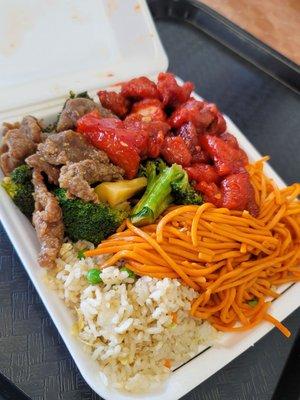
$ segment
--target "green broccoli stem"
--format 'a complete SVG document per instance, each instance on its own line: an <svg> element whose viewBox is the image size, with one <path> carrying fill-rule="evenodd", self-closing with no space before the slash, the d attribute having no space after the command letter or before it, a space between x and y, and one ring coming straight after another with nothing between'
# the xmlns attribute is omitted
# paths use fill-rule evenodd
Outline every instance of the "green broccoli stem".
<svg viewBox="0 0 300 400"><path fill-rule="evenodd" d="M172 188L171 183L183 175L183 170L178 165L174 164L170 168L166 168L155 178L151 178L148 186L142 198L133 210L131 218L132 223L136 225L152 224L160 214L173 202L173 198L171 194Z"/></svg>
<svg viewBox="0 0 300 400"><path fill-rule="evenodd" d="M144 207L147 207L146 203L150 194L154 188L156 181L157 177L156 172L156 167L154 163L148 164L150 164L148 172L146 176L147 176L147 186L145 191L142 197L139 201L137 205L135 207L133 211L134 214L137 213L141 212Z"/></svg>
<svg viewBox="0 0 300 400"><path fill-rule="evenodd" d="M157 217L161 214L173 203L174 199L172 195L170 193L161 203L159 206L157 210Z"/></svg>

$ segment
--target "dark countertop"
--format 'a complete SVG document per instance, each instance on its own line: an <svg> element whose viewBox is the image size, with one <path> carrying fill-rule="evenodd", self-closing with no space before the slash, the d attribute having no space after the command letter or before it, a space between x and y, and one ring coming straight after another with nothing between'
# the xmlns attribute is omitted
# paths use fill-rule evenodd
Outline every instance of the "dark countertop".
<svg viewBox="0 0 300 400"><path fill-rule="evenodd" d="M300 179L299 151L300 147L300 128L299 97L294 93L204 34L190 27L173 22L161 22L156 23L170 61L169 69L184 79L195 81L197 93L210 100L217 103L222 111L232 119L262 154L269 154L272 158L271 163L277 172L289 183ZM2 228L0 228L0 370L28 394L33 400L95 400L100 398L84 382L65 347ZM253 347L183 398L185 400L270 400L298 328L300 320L300 308L284 322L294 335L289 341L274 329Z"/></svg>

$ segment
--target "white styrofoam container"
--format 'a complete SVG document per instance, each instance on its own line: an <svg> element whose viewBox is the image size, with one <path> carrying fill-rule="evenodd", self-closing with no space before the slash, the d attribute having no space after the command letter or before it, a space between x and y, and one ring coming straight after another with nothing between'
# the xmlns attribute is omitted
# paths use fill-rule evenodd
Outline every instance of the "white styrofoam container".
<svg viewBox="0 0 300 400"><path fill-rule="evenodd" d="M107 86L140 75L151 75L167 69L168 60L160 41L147 6L144 0L42 0L0 0L0 118L16 115L16 110L42 109L60 103L71 88L76 92Z"/></svg>
<svg viewBox="0 0 300 400"><path fill-rule="evenodd" d="M49 72L55 65L39 64L41 81L35 82L36 72L27 58L22 46L20 51L22 56L26 74L22 77L20 73L21 64L11 71L7 71L8 66L21 62L15 53L11 63L9 45L4 49L0 46L0 122L18 120L29 112L39 118L50 121L61 108L65 95L70 89L77 90L90 89L90 94L95 94L95 90L141 74L152 76L160 70L166 70L167 60L144 1L136 1L126 0L126 8L123 0L107 1L95 0L64 2L57 0L49 0L42 2L32 0L25 3L33 9L43 3L50 7L58 7L64 15L63 23L70 18L75 23L68 25L68 30L77 30L77 19L84 27L90 16L85 9L87 4L90 11L92 4L100 13L101 21L106 20L101 29L96 23L100 22L92 16L92 26L96 34L105 33L109 30L108 40L102 40L100 44L104 46L115 39L115 47L108 61L117 60L115 52L121 42L132 50L130 62L119 58L118 66L110 64L108 68L105 62L99 67L96 62L84 66L78 79L76 74L59 79L61 71L45 82L47 75L45 69ZM208 348L188 363L171 373L170 378L154 393L142 395L133 395L121 393L102 383L99 372L99 365L83 349L81 342L70 333L74 322L70 312L54 291L50 289L44 281L45 271L38 266L37 259L39 245L33 227L11 201L4 190L0 187L0 215L1 221L29 276L82 375L91 388L104 399L125 400L135 398L151 400L174 400L178 399L223 367L251 346L272 329L272 325L264 322L249 332L223 335L221 346ZM271 314L282 321L300 305L299 293L300 283L292 286L273 302L270 309ZM252 162L262 157L229 118L225 116L229 132L235 135ZM15 10L22 11L22 0L12 0L13 8L7 7L7 15L14 14ZM283 188L284 183L268 164L265 172ZM134 26L133 32L125 39L126 31L119 28L117 21L126 25L129 30ZM4 34L3 25L7 22L1 13L0 18L0 38ZM88 71L88 66L92 70L100 70L98 76ZM29 29L30 22L18 21ZM76 48L71 46L71 59ZM0 0L0 8L2 3L7 6L6 0ZM136 40L130 48L128 41ZM49 33L44 36L51 42ZM66 62L69 58L60 53ZM130 65L133 60L138 62L134 65ZM17 43L21 37L14 37ZM65 28L61 26L61 35ZM46 17L45 24L50 21ZM8 55L9 61L4 59Z"/></svg>

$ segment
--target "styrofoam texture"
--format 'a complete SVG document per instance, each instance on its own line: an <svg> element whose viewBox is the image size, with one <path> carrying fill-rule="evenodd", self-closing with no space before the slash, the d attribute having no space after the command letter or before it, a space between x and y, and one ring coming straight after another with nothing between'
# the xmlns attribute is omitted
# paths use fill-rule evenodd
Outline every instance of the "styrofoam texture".
<svg viewBox="0 0 300 400"><path fill-rule="evenodd" d="M150 75L166 69L168 61L162 46L145 0L74 0L70 1L52 0L0 0L0 119L3 114L7 115L17 108L44 103L62 97L70 89L76 91L89 90L99 85L103 87L141 74Z"/></svg>
<svg viewBox="0 0 300 400"><path fill-rule="evenodd" d="M83 377L93 390L106 400L125 400L134 399L161 400L177 400L219 370L255 343L274 327L269 323L265 322L248 332L242 333L230 333L224 334L220 345L210 348L171 374L165 383L156 392L137 395L118 392L109 386L105 386L100 377L99 366L83 348L82 344L76 337L71 334L71 329L74 322L70 311L56 293L48 287L44 280L45 271L37 264L37 257L39 246L33 227L12 202L1 187L0 192L0 215L1 221L27 272L70 353ZM295 310L300 304L299 294L300 282L291 287L272 303L269 312L281 321ZM229 132L236 136L241 146L247 153L251 162L262 158L259 153L229 118L225 116ZM42 108L31 109L32 114L47 121L51 120L59 109L49 103L49 111ZM273 179L281 187L285 186L284 182L267 163L265 170L266 174ZM25 109L15 113L15 120L20 119L24 114ZM195 94L196 99L200 97Z"/></svg>

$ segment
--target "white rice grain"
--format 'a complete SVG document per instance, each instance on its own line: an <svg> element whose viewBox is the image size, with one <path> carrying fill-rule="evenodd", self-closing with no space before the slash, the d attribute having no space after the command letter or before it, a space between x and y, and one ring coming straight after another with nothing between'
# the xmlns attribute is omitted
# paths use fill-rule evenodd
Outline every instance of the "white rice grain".
<svg viewBox="0 0 300 400"><path fill-rule="evenodd" d="M160 280L145 276L138 279L129 278L128 273L115 266L105 268L101 274L102 283L98 285L90 285L85 277L90 268L96 268L102 258L97 257L78 260L77 254L80 249L93 247L89 242L79 242L75 244L64 243L61 248L56 270L49 273L48 282L57 290L59 295L74 312L77 316L77 330L79 339L86 344L94 360L99 362L99 376L105 385L111 384L118 389L133 392L145 392L154 388L171 372L165 365L166 360L170 361L173 369L197 354L200 345L213 342L217 337L216 331L209 323L194 319L189 314L192 300L198 296L194 290L183 285L178 280L166 278ZM176 314L176 323L172 322L174 313Z"/></svg>

